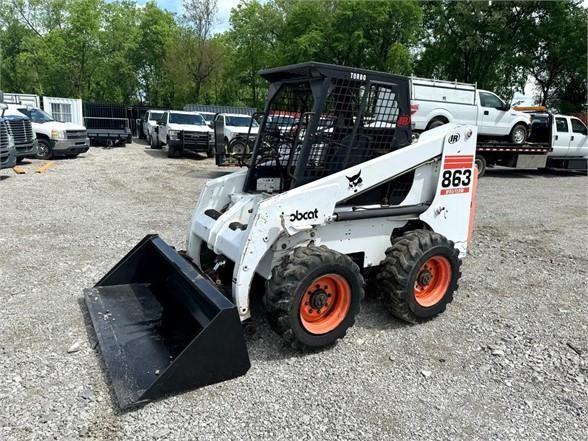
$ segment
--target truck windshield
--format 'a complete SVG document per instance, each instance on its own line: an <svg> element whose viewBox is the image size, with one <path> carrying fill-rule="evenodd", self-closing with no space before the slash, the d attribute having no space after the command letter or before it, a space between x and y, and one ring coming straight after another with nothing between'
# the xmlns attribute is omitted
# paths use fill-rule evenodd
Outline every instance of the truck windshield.
<svg viewBox="0 0 588 441"><path fill-rule="evenodd" d="M252 120L252 118L248 116L226 116L226 125L228 126L245 127L249 127L250 124ZM257 123L254 119L252 126L257 128L258 124Z"/></svg>
<svg viewBox="0 0 588 441"><path fill-rule="evenodd" d="M207 125L204 119L201 115L197 114L188 114L174 113L170 113L170 117L169 122L178 124L197 125Z"/></svg>
<svg viewBox="0 0 588 441"><path fill-rule="evenodd" d="M48 114L42 110L38 108L19 108L18 111L24 115L28 117L35 123L44 123L54 121L54 119Z"/></svg>
<svg viewBox="0 0 588 441"><path fill-rule="evenodd" d="M163 112L150 112L149 117L149 121L156 121L160 120L163 115Z"/></svg>
<svg viewBox="0 0 588 441"><path fill-rule="evenodd" d="M213 113L201 113L201 114L206 121L207 122L211 122L214 118L215 114Z"/></svg>

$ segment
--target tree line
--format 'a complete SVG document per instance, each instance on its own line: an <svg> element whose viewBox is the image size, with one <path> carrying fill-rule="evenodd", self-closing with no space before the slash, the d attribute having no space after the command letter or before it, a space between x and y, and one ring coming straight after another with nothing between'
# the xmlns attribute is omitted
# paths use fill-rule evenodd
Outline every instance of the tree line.
<svg viewBox="0 0 588 441"><path fill-rule="evenodd" d="M0 90L51 96L78 97L85 100L178 108L187 103L262 106L266 84L257 74L260 69L311 60L419 76L476 83L507 98L522 90L529 79L536 86L538 102L564 112L585 111L587 71L587 12L579 0L537 1L432 1L400 0L393 1L327 0L318 1L296 0L243 0L231 11L228 31L214 33L218 20L217 0L184 0L181 15L161 10L153 0L140 7L131 0L4 0L0 5Z"/></svg>

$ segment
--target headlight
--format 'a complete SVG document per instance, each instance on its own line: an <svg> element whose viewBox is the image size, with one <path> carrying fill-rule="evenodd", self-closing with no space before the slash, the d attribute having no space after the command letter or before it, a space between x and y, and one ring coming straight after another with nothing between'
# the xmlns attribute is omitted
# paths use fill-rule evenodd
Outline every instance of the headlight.
<svg viewBox="0 0 588 441"><path fill-rule="evenodd" d="M175 130L169 130L168 132L169 138L173 140L177 140L178 138L179 131Z"/></svg>
<svg viewBox="0 0 588 441"><path fill-rule="evenodd" d="M62 140L66 139L66 135L65 131L61 130L52 129L51 132L51 139L54 140Z"/></svg>

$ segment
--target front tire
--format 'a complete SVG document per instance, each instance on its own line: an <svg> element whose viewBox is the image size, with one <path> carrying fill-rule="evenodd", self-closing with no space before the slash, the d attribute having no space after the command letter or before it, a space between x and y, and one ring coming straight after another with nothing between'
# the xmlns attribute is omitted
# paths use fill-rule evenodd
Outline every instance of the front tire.
<svg viewBox="0 0 588 441"><path fill-rule="evenodd" d="M168 155L166 155L170 158L178 158L180 157L182 152L181 149L177 147L172 145L168 138L167 142L168 150Z"/></svg>
<svg viewBox="0 0 588 441"><path fill-rule="evenodd" d="M159 138L156 136L151 135L150 138L150 145L151 149L161 149L161 146L159 142Z"/></svg>
<svg viewBox="0 0 588 441"><path fill-rule="evenodd" d="M514 126L510 134L510 138L511 142L517 145L521 145L525 143L528 135L528 131L525 124L519 123Z"/></svg>
<svg viewBox="0 0 588 441"><path fill-rule="evenodd" d="M339 339L345 336L347 329L353 325L364 295L364 282L357 265L347 256L325 247L310 246L296 248L286 255L273 270L271 279L267 282L264 300L271 326L288 344L297 349L314 349L332 345Z"/></svg>
<svg viewBox="0 0 588 441"><path fill-rule="evenodd" d="M53 152L51 144L49 140L43 139L39 139L38 142L37 151L35 155L36 159L48 160L52 158L53 156Z"/></svg>
<svg viewBox="0 0 588 441"><path fill-rule="evenodd" d="M458 287L461 263L458 250L454 247L454 243L441 235L427 230L411 230L392 242L392 246L386 251L386 257L381 264L381 271L377 276L377 280L390 312L398 318L411 323L419 323L430 319L443 312L448 304L453 300L453 295Z"/></svg>

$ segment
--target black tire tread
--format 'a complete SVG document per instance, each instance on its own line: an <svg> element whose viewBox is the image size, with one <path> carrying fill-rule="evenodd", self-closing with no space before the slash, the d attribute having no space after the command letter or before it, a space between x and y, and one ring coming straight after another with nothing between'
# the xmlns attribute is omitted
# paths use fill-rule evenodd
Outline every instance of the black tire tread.
<svg viewBox="0 0 588 441"><path fill-rule="evenodd" d="M358 266L352 259L345 255L330 249L325 246L297 247L284 257L280 263L273 268L271 279L266 282L266 290L263 299L268 315L269 322L273 329L292 347L299 350L309 350L313 349L299 341L292 330L288 314L292 305L293 293L298 289L300 282L307 274L321 265L336 264L349 267L360 281L362 288L360 294L360 305L365 296L364 281ZM355 314L351 320L349 327L353 326L355 319ZM341 337L345 336L346 330Z"/></svg>
<svg viewBox="0 0 588 441"><path fill-rule="evenodd" d="M460 275L459 271L461 264L461 259L459 259L459 251L454 247L454 243L438 233L427 230L416 229L408 232L393 240L392 245L386 251L386 257L381 264L381 269L376 278L381 290L385 293L384 298L387 307L394 316L409 323L418 323L430 320L432 317L424 318L417 316L410 308L406 296L406 290L408 286L410 273L424 253L435 246L446 246L452 249L453 256L457 261L457 267L453 270L458 272L458 278ZM450 290L445 297L440 313L444 311L446 304L452 303L454 291L458 288L457 284L454 290Z"/></svg>

